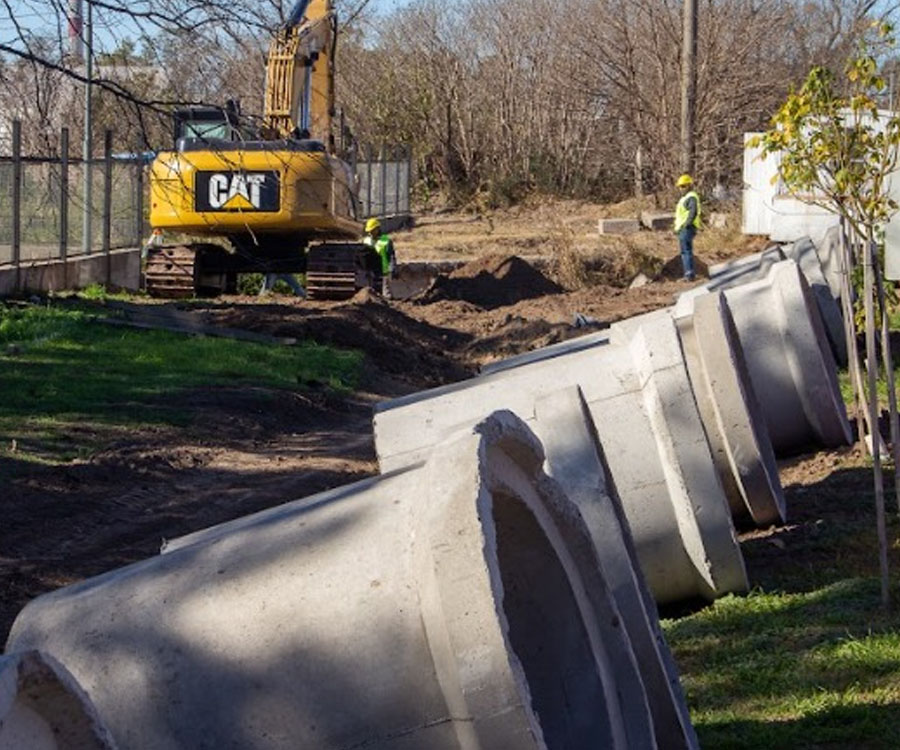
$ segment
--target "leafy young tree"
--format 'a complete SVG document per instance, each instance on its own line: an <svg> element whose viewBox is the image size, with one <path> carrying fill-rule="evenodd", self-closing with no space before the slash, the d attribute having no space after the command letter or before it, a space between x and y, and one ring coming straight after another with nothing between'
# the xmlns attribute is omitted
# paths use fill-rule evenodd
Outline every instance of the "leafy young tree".
<svg viewBox="0 0 900 750"><path fill-rule="evenodd" d="M895 46L890 25L878 22L846 63L842 77L822 66L813 67L799 91L791 93L772 118L772 127L752 143L762 146L763 155L779 156L778 176L794 196L838 215L846 230L843 254L843 305L853 386L856 392L859 416L867 415L873 463L883 602L888 605L887 543L878 426L877 361L875 331L877 314L882 332L882 355L887 380L895 470L895 485L900 491L900 441L889 334L888 305L890 298L883 278L883 226L899 208L889 191L889 178L897 166L900 143L900 119L894 111L878 109L888 84L879 71L877 55ZM864 324L866 340L867 395L860 374L855 332L857 319ZM862 315L853 315L849 279L856 280L857 311Z"/></svg>

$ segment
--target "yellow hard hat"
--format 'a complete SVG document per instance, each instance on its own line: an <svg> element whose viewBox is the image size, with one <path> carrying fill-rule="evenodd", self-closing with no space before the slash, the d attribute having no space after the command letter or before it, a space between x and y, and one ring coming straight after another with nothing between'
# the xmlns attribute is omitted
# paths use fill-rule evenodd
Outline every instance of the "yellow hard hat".
<svg viewBox="0 0 900 750"><path fill-rule="evenodd" d="M687 173L683 174L677 179L676 184L677 187L683 187L693 185L693 178Z"/></svg>
<svg viewBox="0 0 900 750"><path fill-rule="evenodd" d="M376 230L380 230L381 226L379 220L376 218L369 218L365 225L365 232L369 233Z"/></svg>

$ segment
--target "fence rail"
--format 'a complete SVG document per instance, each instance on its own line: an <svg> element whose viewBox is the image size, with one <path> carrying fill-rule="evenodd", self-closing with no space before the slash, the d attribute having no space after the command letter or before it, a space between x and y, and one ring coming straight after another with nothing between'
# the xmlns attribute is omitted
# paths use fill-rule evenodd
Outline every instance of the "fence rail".
<svg viewBox="0 0 900 750"><path fill-rule="evenodd" d="M112 131L105 132L103 156L87 161L69 157L69 135L67 127L61 129L59 140L59 156L26 156L21 153L21 124L16 120L12 123L11 156L0 156L0 265L22 266L49 260L65 260L70 257L95 252L109 253L112 249L140 246L145 233L143 161L137 157L122 158L112 153ZM92 183L91 236L86 244L83 237L85 169Z"/></svg>
<svg viewBox="0 0 900 750"><path fill-rule="evenodd" d="M147 198L146 160L139 156L114 154L112 131L105 131L103 156L87 161L69 156L69 130L62 127L59 137L58 156L22 155L21 123L13 120L11 132L11 156L0 156L0 267L11 265L17 268L43 261L60 260L95 252L109 253L113 249L141 246L149 233L146 214ZM406 215L410 212L410 189L412 181L411 150L407 147L364 147L358 150L354 166L358 185L358 210L361 218ZM91 181L91 238L83 237L85 210L85 169Z"/></svg>

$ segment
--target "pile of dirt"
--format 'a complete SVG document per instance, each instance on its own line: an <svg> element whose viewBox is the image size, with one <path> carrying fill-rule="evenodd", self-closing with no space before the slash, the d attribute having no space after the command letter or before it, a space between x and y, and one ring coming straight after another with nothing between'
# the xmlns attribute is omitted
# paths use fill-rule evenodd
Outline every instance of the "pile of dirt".
<svg viewBox="0 0 900 750"><path fill-rule="evenodd" d="M525 300L556 294L562 291L561 287L549 279L527 262L515 255L492 254L471 262L457 269L450 274L437 277L427 291L423 293L420 302L430 303L442 300L463 300L488 311Z"/></svg>
<svg viewBox="0 0 900 750"><path fill-rule="evenodd" d="M437 386L469 377L471 373L453 353L463 347L468 339L467 335L451 328L438 327L411 317L396 305L389 304L376 294L363 290L350 300L336 304L238 305L207 310L205 316L208 322L283 337L291 337L348 349L360 350L365 354L368 374L386 374L393 379L417 388Z"/></svg>
<svg viewBox="0 0 900 750"><path fill-rule="evenodd" d="M677 280L682 278L684 274L682 262L680 255L676 255L665 262L655 278L658 280ZM693 257L695 274L698 278L709 278L709 267L707 263L696 255Z"/></svg>

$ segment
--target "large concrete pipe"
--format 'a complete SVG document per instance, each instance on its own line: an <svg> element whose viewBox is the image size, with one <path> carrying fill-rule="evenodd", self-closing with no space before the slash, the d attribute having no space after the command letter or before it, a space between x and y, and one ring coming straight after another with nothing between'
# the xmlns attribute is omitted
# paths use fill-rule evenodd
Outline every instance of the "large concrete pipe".
<svg viewBox="0 0 900 750"><path fill-rule="evenodd" d="M816 302L831 349L837 363L844 365L848 362L847 344L843 318L838 301L839 297L833 294L825 275L824 268L819 256L816 246L810 238L806 237L785 247L786 256L797 263L808 283Z"/></svg>
<svg viewBox="0 0 900 750"><path fill-rule="evenodd" d="M115 750L116 745L97 714L88 696L68 671L49 656L36 651L28 650L0 656L0 750Z"/></svg>
<svg viewBox="0 0 900 750"><path fill-rule="evenodd" d="M609 342L609 329L594 333L581 336L500 360L488 363L480 369L480 374L485 375L512 369L522 365L545 360L579 351Z"/></svg>
<svg viewBox="0 0 900 750"><path fill-rule="evenodd" d="M829 448L851 443L851 432L837 379L836 365L815 301L805 278L794 261L787 260L773 265L765 279L727 289L725 295L732 314L753 384L764 413L770 438L777 455L788 455L812 446ZM687 304L686 298L702 295L705 291L701 288L683 295L678 304Z"/></svg>
<svg viewBox="0 0 900 750"><path fill-rule="evenodd" d="M737 286L766 278L773 265L787 259L796 262L810 287L817 305L833 356L838 363L847 364L847 348L841 311L838 302L839 294L834 294L826 276L825 265L820 259L820 253L811 239L807 237L796 242L781 246L773 246L760 253L745 256L710 267L710 281L701 288L707 291L722 291Z"/></svg>
<svg viewBox="0 0 900 750"><path fill-rule="evenodd" d="M709 267L709 276L710 280L706 286L711 289L722 289L732 286L764 278L771 266L778 262L785 260L786 256L781 245L771 245L761 252L735 258Z"/></svg>
<svg viewBox="0 0 900 750"><path fill-rule="evenodd" d="M764 414L755 393L749 371L727 302L721 292L682 298L678 305L619 322L611 330L612 341L625 342L641 324L663 317L671 317L675 322L693 393L719 475L735 520L742 523L748 521L759 527L784 522L786 513L784 496Z"/></svg>
<svg viewBox="0 0 900 750"><path fill-rule="evenodd" d="M689 716L675 665L660 628L656 608L640 570L637 554L620 500L614 488L607 480L608 473L588 409L579 387L558 390L535 402L535 418L540 427L546 457L545 469L559 482L567 497L577 505L593 539L602 572L621 614L647 693L658 746L670 750L700 747Z"/></svg>
<svg viewBox="0 0 900 750"><path fill-rule="evenodd" d="M383 477L337 499L314 496L195 536L160 556L41 597L26 606L12 627L9 649L42 648L63 662L87 690L121 748L294 748L341 749L485 748L656 747L646 694L618 610L601 575L593 544L577 509L541 468L545 457L533 434L512 414L498 413L442 443L426 464Z"/></svg>
<svg viewBox="0 0 900 750"><path fill-rule="evenodd" d="M842 237L840 225L828 229L817 246L817 252L823 273L832 295L836 300L840 300L842 293L841 275L843 266L842 253Z"/></svg>
<svg viewBox="0 0 900 750"><path fill-rule="evenodd" d="M673 320L663 319L637 329L629 345L601 345L376 405L374 424L377 453L383 472L414 463L427 456L446 435L463 425L474 424L495 408L508 408L527 420L541 437L542 424L535 420L535 401L560 388L580 386L607 459L612 479L622 500L644 575L657 602L669 602L700 596L709 599L747 587L743 561L735 539L727 503L710 454L681 354Z"/></svg>

